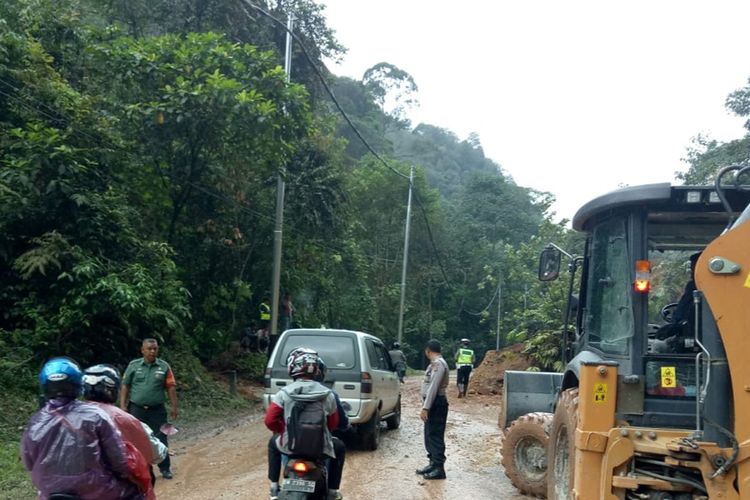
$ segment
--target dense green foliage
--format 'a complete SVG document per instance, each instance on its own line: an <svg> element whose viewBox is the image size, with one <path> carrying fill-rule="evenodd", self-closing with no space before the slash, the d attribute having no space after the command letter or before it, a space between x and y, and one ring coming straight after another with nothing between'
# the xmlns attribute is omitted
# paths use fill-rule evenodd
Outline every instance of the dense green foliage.
<svg viewBox="0 0 750 500"><path fill-rule="evenodd" d="M259 298L269 286L276 172L282 172L288 181L282 286L293 293L299 324L361 328L393 341L396 331L407 181L382 167L321 95L309 63L295 50L294 84L287 84L279 62L283 31L267 19L253 14L250 24L238 22L247 9L233 2L126 2L15 0L3 4L0 70L1 109L0 229L6 236L0 249L3 316L0 323L10 360L31 373L51 354L69 354L84 362L107 361L122 365L135 351L139 337L154 335L207 362L219 355L253 319ZM382 62L366 72L362 81L334 77L332 87L364 137L402 173L417 165L415 211L409 267L405 338L413 363L420 364L419 345L432 335L445 340L451 349L458 337L471 336L480 352L495 343L494 308L485 307L500 286L503 313L501 343L533 333L537 322L511 319L523 302L525 314L540 310L546 326L559 322L559 310L547 311L546 291L533 280L537 252L546 238L562 239L565 229L548 221L549 196L517 186L496 164L484 156L478 135L462 141L449 131L423 123L412 129L404 114L416 101L417 84L406 71ZM277 3L266 5L279 18L291 6L298 15L297 29L315 58L344 52L315 2L301 0L288 5ZM551 228L540 239L540 227Z"/></svg>
<svg viewBox="0 0 750 500"><path fill-rule="evenodd" d="M295 47L292 85L279 64L284 30L243 3L225 1L129 2L13 0L0 5L0 229L5 236L0 244L0 328L4 368L12 369L24 390L33 391L33 375L49 355L69 354L83 363L108 362L121 366L136 353L139 339L155 335L188 366L192 355L216 366L238 334L254 320L260 296L269 288L276 173L286 177L287 189L282 286L293 294L299 325L359 328L395 340L408 182L387 169L363 145L325 97L309 63ZM406 306L405 347L413 365L422 363L419 346L432 336L445 340L450 351L459 337L472 337L479 352L495 345L495 299L502 303L501 345L559 324L560 305L549 307L549 290L533 280L537 252L547 239L563 240L567 230L549 219L550 196L522 188L484 155L478 135L463 141L447 130L422 123L412 129L405 112L417 102L417 85L407 71L381 62L366 72L361 81L328 76L341 104L373 147L403 174L417 166ZM315 1L269 2L266 7L283 20L289 7L297 13L296 29L314 58L344 53ZM185 378L180 390L197 388Z"/></svg>

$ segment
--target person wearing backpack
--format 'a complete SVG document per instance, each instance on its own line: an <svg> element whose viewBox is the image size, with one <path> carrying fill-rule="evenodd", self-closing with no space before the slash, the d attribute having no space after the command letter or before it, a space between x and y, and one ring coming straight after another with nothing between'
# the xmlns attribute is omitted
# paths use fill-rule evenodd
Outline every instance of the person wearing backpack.
<svg viewBox="0 0 750 500"><path fill-rule="evenodd" d="M344 442L336 436L332 436L335 458L330 459L327 464L329 493L328 500L342 500L343 498L339 490L345 462L346 450ZM278 500L278 483L281 472L282 455L276 444L276 437L275 433L269 440L268 447L268 477L272 484L271 489L270 500ZM349 419L337 393L331 389L336 401L339 422L336 431L346 431L349 427ZM318 357L319 366L318 373L314 379L319 383L324 384L327 369L323 359Z"/></svg>
<svg viewBox="0 0 750 500"><path fill-rule="evenodd" d="M290 353L287 359L288 373L294 381L290 384L281 388L273 397L267 409L264 420L266 427L277 435L275 442L278 449L284 456L283 463L291 455L316 459L336 457L331 432L339 426L339 415L334 394L330 389L315 380L319 373L319 358L317 353L311 349L297 348ZM272 480L271 497L278 496L279 485Z"/></svg>
<svg viewBox="0 0 750 500"><path fill-rule="evenodd" d="M343 500L343 497L339 491L343 473L343 468L345 463L346 449L344 442L336 436L332 436L334 451L336 456L328 461L327 467L328 473L328 481L329 491L328 500ZM349 427L349 421L347 413L342 404L338 394L332 389L331 389L336 401L337 410L339 418L338 427L334 430L341 431L346 431ZM327 369L323 359L319 358L319 373L315 380L324 385Z"/></svg>

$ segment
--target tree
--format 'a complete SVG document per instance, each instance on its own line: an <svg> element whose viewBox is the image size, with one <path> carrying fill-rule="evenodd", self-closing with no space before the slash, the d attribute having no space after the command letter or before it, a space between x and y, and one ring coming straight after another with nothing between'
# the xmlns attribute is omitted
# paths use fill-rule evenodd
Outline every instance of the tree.
<svg viewBox="0 0 750 500"><path fill-rule="evenodd" d="M51 64L51 58L36 41L23 34L7 32L0 35L0 81L3 85L0 102L3 118L0 127L0 230L5 234L0 249L0 306L3 310L0 328L10 349L29 349L39 361L51 354L75 353L81 361L118 358L116 353L125 352L131 341L148 333L167 337L179 333L188 314L185 290L179 282L169 247L140 237L134 226L137 216L117 184L115 160L106 151L112 139L95 118L85 98L68 86Z"/></svg>
<svg viewBox="0 0 750 500"><path fill-rule="evenodd" d="M101 0L83 0L84 4L102 18L105 24L122 26L129 35L136 37L155 35L201 33L212 32L223 33L226 39L272 50L276 64L282 65L285 47L286 32L284 26L278 24L251 6L255 4L285 24L289 13L293 13L295 17L294 33L302 40L308 53L317 65L325 58L338 59L345 53L345 49L336 38L334 30L327 24L324 5L313 0L201 0L112 0L105 3ZM319 95L322 90L316 74L296 42L293 47L294 80L304 84L313 97Z"/></svg>
<svg viewBox="0 0 750 500"><path fill-rule="evenodd" d="M677 172L676 177L688 184L707 184L713 181L720 168L731 165L750 165L750 132L743 138L723 143L701 136L694 138L687 151L687 156L683 160L688 166L688 170L684 172ZM728 110L741 117L750 117L750 79L747 85L731 93L727 98L725 104ZM746 129L750 131L750 118L744 125Z"/></svg>
<svg viewBox="0 0 750 500"><path fill-rule="evenodd" d="M676 177L688 185L705 185L713 182L718 171L725 166L750 163L750 135L743 138L723 143L701 136L695 137L687 150L687 156L682 160L689 165L686 172L676 172Z"/></svg>
<svg viewBox="0 0 750 500"><path fill-rule="evenodd" d="M381 62L365 71L362 80L364 86L384 113L402 127L407 126L409 122L407 114L411 109L419 105L417 97L418 87L412 76L405 71L390 63Z"/></svg>

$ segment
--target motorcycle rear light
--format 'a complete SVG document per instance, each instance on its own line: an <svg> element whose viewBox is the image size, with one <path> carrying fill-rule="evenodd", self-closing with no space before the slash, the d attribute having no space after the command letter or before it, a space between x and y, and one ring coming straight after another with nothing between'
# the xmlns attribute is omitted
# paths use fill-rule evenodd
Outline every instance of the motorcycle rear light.
<svg viewBox="0 0 750 500"><path fill-rule="evenodd" d="M301 461L295 461L291 466L292 470L298 473L304 474L308 472L311 468L309 464L307 462Z"/></svg>
<svg viewBox="0 0 750 500"><path fill-rule="evenodd" d="M367 372L361 372L361 393L365 393L369 394L372 393L372 379L371 375Z"/></svg>
<svg viewBox="0 0 750 500"><path fill-rule="evenodd" d="M267 367L265 371L264 380L264 387L266 388L270 388L271 386L271 368Z"/></svg>

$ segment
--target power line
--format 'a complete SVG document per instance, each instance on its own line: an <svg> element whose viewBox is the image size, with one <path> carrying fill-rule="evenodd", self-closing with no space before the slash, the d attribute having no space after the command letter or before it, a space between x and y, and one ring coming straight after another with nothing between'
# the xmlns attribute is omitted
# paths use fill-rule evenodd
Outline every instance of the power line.
<svg viewBox="0 0 750 500"><path fill-rule="evenodd" d="M435 242L427 214L424 206L418 194L416 189L413 189L414 195L415 200L416 200L424 219L425 225L432 248L435 255L446 285L450 285L450 281L448 278Z"/></svg>
<svg viewBox="0 0 750 500"><path fill-rule="evenodd" d="M318 77L328 95L341 115L358 138L370 153L387 169L400 177L408 180L424 220L430 243L446 285L451 284L438 250L425 208L412 181L404 174L393 167L380 155L375 150L364 137L345 111L336 97L318 66L309 54L301 38L286 26L286 24L262 8L247 0L243 0L249 7L259 12L270 19L291 35L298 43L303 55ZM38 108L33 108L19 98L0 91L4 95L15 100L30 109L38 112L55 122L69 126L63 118L54 117ZM100 140L83 131L73 130L72 133L95 141ZM112 143L105 139L104 141L117 150L126 151L130 154L133 152L119 145ZM1 82L19 92L19 88L0 78ZM37 103L54 112L47 104L30 97ZM226 180L231 180L226 176L218 174ZM256 216L267 217L258 213L254 212Z"/></svg>
<svg viewBox="0 0 750 500"><path fill-rule="evenodd" d="M487 312L492 305L499 294L501 286L499 282L492 297L487 305L482 310L478 312L474 312L462 307L462 311L470 315L475 316L482 316L486 312Z"/></svg>
<svg viewBox="0 0 750 500"><path fill-rule="evenodd" d="M194 182L187 182L186 184L205 194L214 198L231 204L243 211L270 222L274 222L274 218L261 212L255 210L240 202L225 195L220 194L205 186ZM343 249L323 244L309 238L308 236L298 229L292 227L287 230L305 238L305 241L318 248L339 254L346 255L347 251ZM374 260L378 260L391 263L395 261L388 259L382 257L371 255L364 253L368 258Z"/></svg>
<svg viewBox="0 0 750 500"><path fill-rule="evenodd" d="M71 125L70 119L62 115L57 118L39 108L44 107L56 114L55 110L40 100L28 95L16 96L7 93L0 89L0 95L4 95L30 111L37 112L54 122L67 127ZM235 200L211 191L209 187L195 182L187 182L186 184L207 195L232 204L246 212L267 221L274 222L274 218L255 210ZM82 130L75 128L70 128L71 135L107 144L114 150L130 155L136 154L132 149L113 143L105 137L98 138ZM347 253L344 249L328 246L308 238L307 242L319 248L335 253L344 255ZM368 259L391 263L395 260L364 253ZM20 94L22 89L13 85L0 77L0 83L4 84ZM225 174L215 172L214 175L226 181L233 182L235 181ZM290 230L300 236L307 237L303 232L291 226ZM169 177L157 163L156 168L162 176ZM32 106L33 102L37 107Z"/></svg>
<svg viewBox="0 0 750 500"><path fill-rule="evenodd" d="M384 166L395 174L405 179L410 177L394 168L374 150L363 136L343 109L327 82L323 74L311 57L305 47L303 41L293 30L289 30L285 23L280 20L264 9L254 4L248 0L243 0L249 7L259 12L270 19L288 33L297 41L302 52L308 62L320 80L326 92L329 96L338 110L355 134L365 146L370 153L381 162Z"/></svg>
<svg viewBox="0 0 750 500"><path fill-rule="evenodd" d="M90 140L95 144L100 143L110 146L114 150L124 152L127 154L133 154L131 150L124 147L113 142L105 135L95 136L85 131L73 126L73 120L69 117L59 112L42 101L30 95L26 96L21 95L22 89L0 78L0 82L10 88L16 91L19 95L12 95L7 93L0 89L1 94L16 102L27 110L39 113L61 127L66 127L67 131L71 135ZM54 116L40 108L43 107L60 116ZM24 85L28 87L39 88L25 82ZM30 104L35 103L36 107Z"/></svg>
<svg viewBox="0 0 750 500"><path fill-rule="evenodd" d="M371 154L388 170L397 175L408 180L423 217L433 252L435 255L446 285L451 284L449 280L436 245L432 231L426 211L416 191L412 182L408 176L391 166L383 157L379 155L359 131L342 107L327 82L323 74L307 51L303 42L297 34L287 28L286 24L262 8L254 4L248 0L243 0L249 7L259 12L270 19L293 37L297 42L305 58L316 74L321 82L326 92L339 112L357 137Z"/></svg>

